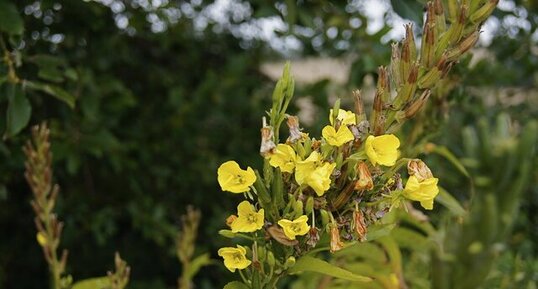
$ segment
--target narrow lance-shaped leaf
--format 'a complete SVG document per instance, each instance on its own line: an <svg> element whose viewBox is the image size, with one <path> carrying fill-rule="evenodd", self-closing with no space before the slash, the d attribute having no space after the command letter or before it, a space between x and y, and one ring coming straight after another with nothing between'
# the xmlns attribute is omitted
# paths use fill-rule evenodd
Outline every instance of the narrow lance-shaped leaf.
<svg viewBox="0 0 538 289"><path fill-rule="evenodd" d="M346 280L362 282L369 282L373 280L368 277L355 274L349 271L329 263L323 260L309 256L305 256L300 258L292 268L290 268L288 272L291 274L295 274L306 271L315 272Z"/></svg>

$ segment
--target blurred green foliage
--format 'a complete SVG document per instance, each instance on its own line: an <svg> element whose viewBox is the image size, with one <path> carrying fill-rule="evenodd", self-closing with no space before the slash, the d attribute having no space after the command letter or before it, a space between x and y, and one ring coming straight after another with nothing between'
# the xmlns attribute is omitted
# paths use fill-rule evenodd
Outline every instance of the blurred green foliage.
<svg viewBox="0 0 538 289"><path fill-rule="evenodd" d="M0 288L42 288L47 282L46 265L36 241L30 201L31 194L23 178L23 156L21 148L29 135L28 125L47 120L52 130L55 174L62 187L57 211L66 224L61 244L70 251L68 272L78 280L101 275L111 267L110 257L117 249L133 268L129 288L174 288L181 268L175 257L174 243L180 217L189 203L202 209L202 219L198 251L213 251L225 241L215 234L235 202L228 197L222 198L215 179L218 164L232 158L242 163L257 164L261 116L269 105L272 83L258 71L262 62L283 57L272 42L284 40L300 42L301 50L285 50L284 57L321 56L346 57L351 63L350 79L343 87L324 80L298 87L297 95L311 97L319 119L328 115L328 95L342 95L360 86L367 75L375 75L378 65L388 65L390 46L380 41L391 29L387 23L375 34L367 34L368 18L361 13L361 1L316 1L312 3L297 1L233 1L234 9L222 11L225 25L207 17L200 21L211 1L0 1L0 36L10 54L18 78L25 81L13 86L9 80L9 67L4 61L0 65L0 132L6 136L0 147ZM474 126L478 116L485 116L488 124L502 111L508 112L515 128L538 116L536 93L538 78L538 57L536 51L537 11L534 1L515 1L526 8L530 29L513 29L502 22L506 17L519 15L522 11L496 11L501 27L488 49L490 56L469 68L466 61L456 67L453 81L458 84L447 97L434 102L435 121L429 122L428 130L435 133L431 138L451 149L455 155L480 163L484 158L465 151L459 137L453 134ZM520 277L536 281L538 246L532 240L538 240L538 160L529 155L532 169L530 189L521 192L523 201L506 249L493 265L485 288L525 288ZM472 184L445 161L440 160L433 170L445 179L441 183L463 203L470 197L464 194ZM239 32L241 28L272 17L293 25L277 34L271 42ZM202 288L219 288L229 277L220 266L212 266L200 273L194 281ZM392 1L398 13L407 19L422 20L408 7L421 7L422 1ZM516 87L525 101L510 101L514 95L497 96L493 92ZM488 178L496 177L494 166L483 163L479 175ZM422 279L407 270L404 274L419 288ZM420 263L404 254L403 262Z"/></svg>

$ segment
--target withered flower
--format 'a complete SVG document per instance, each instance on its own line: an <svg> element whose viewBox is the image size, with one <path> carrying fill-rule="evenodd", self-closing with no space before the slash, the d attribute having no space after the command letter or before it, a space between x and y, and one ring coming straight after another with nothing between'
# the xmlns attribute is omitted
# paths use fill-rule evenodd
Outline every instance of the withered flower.
<svg viewBox="0 0 538 289"><path fill-rule="evenodd" d="M426 179L433 178L433 174L429 168L422 160L418 159L414 159L409 161L407 166L409 175L411 176L415 176L419 182L420 182Z"/></svg>
<svg viewBox="0 0 538 289"><path fill-rule="evenodd" d="M307 236L307 239L306 244L311 247L315 247L319 241L320 237L319 234L319 230L315 227L311 227L309 232Z"/></svg>
<svg viewBox="0 0 538 289"><path fill-rule="evenodd" d="M366 241L367 229L363 213L360 209L356 208L353 213L353 223L354 229L357 235L359 240L362 242Z"/></svg>
<svg viewBox="0 0 538 289"><path fill-rule="evenodd" d="M293 116L289 115L288 117L287 115L287 125L289 129L290 135L287 140L287 142L291 143L295 143L303 138L303 134L300 130L299 125L299 119L297 116Z"/></svg>
<svg viewBox="0 0 538 289"><path fill-rule="evenodd" d="M283 230L279 227L275 225L274 225L267 228L267 231L271 237L281 244L287 246L294 246L298 244L298 240L291 240L285 235Z"/></svg>
<svg viewBox="0 0 538 289"><path fill-rule="evenodd" d="M269 157L274 151L276 147L276 146L273 140L274 132L273 134L273 129L272 127L267 125L265 116L264 118L263 116L262 125L263 125L261 129L261 137L260 154L264 157Z"/></svg>
<svg viewBox="0 0 538 289"><path fill-rule="evenodd" d="M355 185L355 190L359 191L368 190L372 190L374 186L371 174L366 163L364 162L359 162L357 165L357 169L359 176L359 178Z"/></svg>
<svg viewBox="0 0 538 289"><path fill-rule="evenodd" d="M330 252L333 253L338 251L344 248L344 243L341 241L340 236L340 232L337 225L333 223L333 224L330 225Z"/></svg>

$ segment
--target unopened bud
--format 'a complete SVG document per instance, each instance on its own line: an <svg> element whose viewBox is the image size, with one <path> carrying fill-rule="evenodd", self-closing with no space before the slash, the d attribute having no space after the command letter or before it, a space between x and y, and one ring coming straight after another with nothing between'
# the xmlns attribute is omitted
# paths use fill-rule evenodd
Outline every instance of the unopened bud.
<svg viewBox="0 0 538 289"><path fill-rule="evenodd" d="M329 215L327 211L323 209L321 209L320 212L323 228L325 228L329 222Z"/></svg>
<svg viewBox="0 0 538 289"><path fill-rule="evenodd" d="M366 241L367 231L367 227L365 221L364 216L361 210L357 208L356 208L354 212L353 213L353 224L355 232L357 235L358 239L362 242Z"/></svg>
<svg viewBox="0 0 538 289"><path fill-rule="evenodd" d="M422 160L418 159L414 159L409 161L407 166L408 172L410 176L412 175L416 177L419 182L421 182L426 179L432 178L434 176L429 168Z"/></svg>
<svg viewBox="0 0 538 289"><path fill-rule="evenodd" d="M473 23L479 23L485 21L491 14L497 5L499 1L500 0L489 0L488 2L474 12L470 17L470 21Z"/></svg>
<svg viewBox="0 0 538 289"><path fill-rule="evenodd" d="M231 215L227 218L226 219L226 225L231 228L232 223L236 220L237 220L238 217L235 215Z"/></svg>
<svg viewBox="0 0 538 289"><path fill-rule="evenodd" d="M330 225L330 252L333 253L343 249L344 245L340 238L340 232L337 225L333 223L333 224Z"/></svg>
<svg viewBox="0 0 538 289"><path fill-rule="evenodd" d="M266 258L266 251L268 251L264 248L266 247L260 246L258 246L257 249L258 259L260 262L264 262Z"/></svg>
<svg viewBox="0 0 538 289"><path fill-rule="evenodd" d="M368 190L372 190L374 186L371 174L366 163L364 162L359 162L356 168L358 172L359 178L355 184L355 188L354 189L358 191Z"/></svg>
<svg viewBox="0 0 538 289"><path fill-rule="evenodd" d="M276 146L273 140L273 129L272 127L267 125L265 116L262 121L263 125L261 131L261 137L260 154L264 157L268 157L272 154L273 154L276 147Z"/></svg>
<svg viewBox="0 0 538 289"><path fill-rule="evenodd" d="M44 233L42 232L38 232L36 236L37 242L38 242L40 246L45 247L47 244L47 239Z"/></svg>
<svg viewBox="0 0 538 289"><path fill-rule="evenodd" d="M310 215L312 213L314 206L314 198L311 196L309 196L306 202L306 204L304 210L306 215Z"/></svg>
<svg viewBox="0 0 538 289"><path fill-rule="evenodd" d="M268 251L267 254L267 263L270 267L274 267L276 265L276 261L273 253L271 252L273 251Z"/></svg>
<svg viewBox="0 0 538 289"><path fill-rule="evenodd" d="M299 126L299 118L296 116L288 116L287 119L287 125L289 129L290 135L287 140L287 142L291 143L295 143L303 138L303 134L300 129Z"/></svg>
<svg viewBox="0 0 538 289"><path fill-rule="evenodd" d="M219 233L222 237L223 236L227 238L235 238L236 236L237 235L230 230L219 230L218 234Z"/></svg>
<svg viewBox="0 0 538 289"><path fill-rule="evenodd" d="M303 206L304 206L302 201L301 200L297 200L293 205L293 211L296 218L297 218L303 215Z"/></svg>
<svg viewBox="0 0 538 289"><path fill-rule="evenodd" d="M291 256L289 256L284 265L285 269L289 269L293 267L295 265L296 261L295 257Z"/></svg>

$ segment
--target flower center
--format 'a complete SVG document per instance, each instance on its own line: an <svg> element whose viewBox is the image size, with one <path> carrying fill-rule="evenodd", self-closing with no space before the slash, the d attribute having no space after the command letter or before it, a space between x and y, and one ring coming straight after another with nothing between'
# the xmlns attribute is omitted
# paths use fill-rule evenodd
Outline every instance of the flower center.
<svg viewBox="0 0 538 289"><path fill-rule="evenodd" d="M300 224L292 223L291 226L292 231L297 232L298 232L302 229L301 228Z"/></svg>
<svg viewBox="0 0 538 289"><path fill-rule="evenodd" d="M239 175L236 175L236 180L237 184L241 185L245 183L245 181L242 175L241 174L237 174Z"/></svg>
<svg viewBox="0 0 538 289"><path fill-rule="evenodd" d="M247 215L247 221L250 223L255 223L257 222L257 218L256 214L252 213L251 213Z"/></svg>

